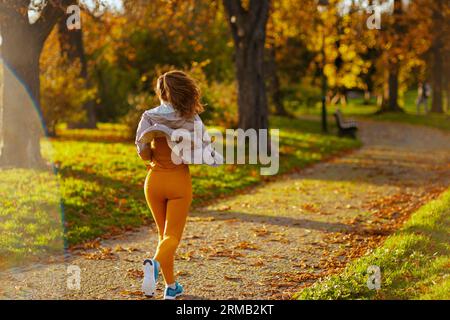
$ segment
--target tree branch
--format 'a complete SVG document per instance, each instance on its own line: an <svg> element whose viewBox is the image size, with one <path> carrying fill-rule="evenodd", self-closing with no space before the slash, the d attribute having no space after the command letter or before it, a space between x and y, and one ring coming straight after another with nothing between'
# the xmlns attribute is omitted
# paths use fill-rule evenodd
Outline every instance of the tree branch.
<svg viewBox="0 0 450 320"><path fill-rule="evenodd" d="M247 13L244 9L241 4L241 0L223 0L223 4L226 10L227 15L231 29L233 37L237 44L242 36L243 37L247 33L246 24Z"/></svg>
<svg viewBox="0 0 450 320"><path fill-rule="evenodd" d="M46 5L41 14L41 16L35 24L31 25L32 29L35 33L39 40L45 40L48 36L51 31L58 21L60 19L66 14L67 7L74 4L79 2L75 0L49 0L49 3Z"/></svg>

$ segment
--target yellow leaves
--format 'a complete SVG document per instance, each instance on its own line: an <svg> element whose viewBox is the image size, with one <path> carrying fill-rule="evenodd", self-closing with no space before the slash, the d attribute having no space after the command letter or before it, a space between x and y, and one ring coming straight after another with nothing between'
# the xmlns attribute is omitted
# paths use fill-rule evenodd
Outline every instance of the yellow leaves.
<svg viewBox="0 0 450 320"><path fill-rule="evenodd" d="M337 81L336 74L336 70L335 66L331 64L327 64L324 69L324 73L327 78L328 84L329 86L334 87L336 86Z"/></svg>

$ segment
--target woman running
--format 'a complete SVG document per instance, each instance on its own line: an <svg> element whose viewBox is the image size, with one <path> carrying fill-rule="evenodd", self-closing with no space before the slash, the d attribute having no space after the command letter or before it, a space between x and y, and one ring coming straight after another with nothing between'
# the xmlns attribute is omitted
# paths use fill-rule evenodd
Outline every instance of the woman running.
<svg viewBox="0 0 450 320"><path fill-rule="evenodd" d="M188 139L190 147L194 141L193 135L196 128L200 128L203 139L200 146L194 145L194 149L199 147L212 157L213 162L208 163L213 165L222 163L221 155L212 150L210 139L198 114L203 111L203 106L200 101L201 97L199 89L195 81L182 71L170 71L158 78L155 91L161 102L160 106L144 112L139 124L136 137L136 143L139 156L145 161L149 161L149 169L145 182L145 196L157 226L159 237L159 241L154 258L144 260L144 275L142 290L146 296L154 296L158 277L161 269L165 282L164 299L174 299L183 293L183 288L176 280L174 274L174 255L182 236L192 198L192 190L191 179L188 164L192 163L192 153L181 152L177 145L180 129L187 133L183 138Z"/></svg>

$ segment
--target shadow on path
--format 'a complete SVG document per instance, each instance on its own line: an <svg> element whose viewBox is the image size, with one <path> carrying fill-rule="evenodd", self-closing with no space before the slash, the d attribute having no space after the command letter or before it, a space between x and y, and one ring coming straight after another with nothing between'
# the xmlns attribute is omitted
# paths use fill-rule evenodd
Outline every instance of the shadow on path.
<svg viewBox="0 0 450 320"><path fill-rule="evenodd" d="M210 216L219 221L224 221L232 219L236 219L243 222L252 222L258 224L266 224L286 227L290 227L317 230L329 232L340 232L349 230L349 226L345 224L305 219L303 218L283 217L271 216L249 213L233 211L227 212L225 213L212 210L203 210L201 211L195 211L190 214L191 217L200 217L205 218L205 216Z"/></svg>

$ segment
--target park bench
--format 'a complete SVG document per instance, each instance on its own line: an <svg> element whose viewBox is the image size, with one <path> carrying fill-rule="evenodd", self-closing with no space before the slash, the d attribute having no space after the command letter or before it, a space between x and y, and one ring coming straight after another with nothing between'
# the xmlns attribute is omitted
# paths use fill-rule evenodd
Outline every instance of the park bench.
<svg viewBox="0 0 450 320"><path fill-rule="evenodd" d="M344 135L351 136L352 138L356 138L356 131L358 130L357 123L354 121L344 121L342 114L338 109L334 114L336 122L338 129L339 136L346 136Z"/></svg>

